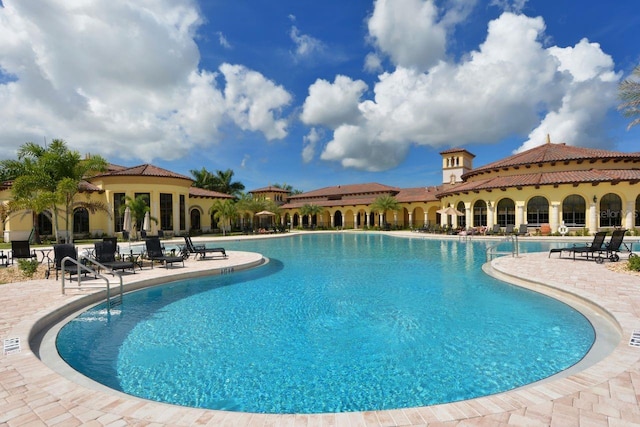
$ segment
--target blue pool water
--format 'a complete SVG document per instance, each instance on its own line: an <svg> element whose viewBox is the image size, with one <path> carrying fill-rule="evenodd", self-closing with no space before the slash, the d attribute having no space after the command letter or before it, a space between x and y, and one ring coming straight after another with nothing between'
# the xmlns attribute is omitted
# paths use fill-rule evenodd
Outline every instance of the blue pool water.
<svg viewBox="0 0 640 427"><path fill-rule="evenodd" d="M321 413L414 407L461 400L508 390L548 377L573 365L583 357L594 341L594 329L580 313L553 299L493 280L479 270L485 259L486 243L396 238L378 234L343 233L310 235L255 241L224 242L227 249L259 252L272 259L268 265L250 271L172 283L126 295L122 304L108 312L103 304L82 314L62 328L57 339L58 352L74 369L112 388L144 398L187 406L264 413ZM520 247L524 251L547 250L536 243Z"/></svg>

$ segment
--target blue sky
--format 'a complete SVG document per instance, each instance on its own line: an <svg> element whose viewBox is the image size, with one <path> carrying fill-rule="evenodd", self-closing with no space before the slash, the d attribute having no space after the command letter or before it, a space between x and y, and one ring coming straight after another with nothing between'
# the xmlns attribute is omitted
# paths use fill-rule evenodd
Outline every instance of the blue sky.
<svg viewBox="0 0 640 427"><path fill-rule="evenodd" d="M640 18L635 0L581 2L580 7L570 0L439 0L327 0L320 2L301 0L153 0L134 2L122 0L0 0L0 158L14 158L16 148L28 141L43 143L59 137L81 153L101 154L111 162L127 166L150 163L190 176L190 169L232 170L248 191L279 182L306 191L332 185L373 182L402 187L437 185L441 180L439 151L460 146L476 154L476 167L545 142L548 133L554 142L624 151L640 151L640 126L627 131L628 120L617 111L617 86L640 62L639 36Z"/></svg>

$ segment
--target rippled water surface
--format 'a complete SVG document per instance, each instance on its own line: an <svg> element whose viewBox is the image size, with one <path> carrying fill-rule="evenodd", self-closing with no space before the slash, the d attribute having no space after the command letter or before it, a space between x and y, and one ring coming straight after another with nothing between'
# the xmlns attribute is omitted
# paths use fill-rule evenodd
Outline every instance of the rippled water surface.
<svg viewBox="0 0 640 427"><path fill-rule="evenodd" d="M96 380L128 394L186 406L264 413L320 413L413 407L460 400L505 391L552 375L578 362L593 344L594 332L588 321L580 314L558 301L490 279L479 269L485 260L486 243L394 238L378 234L343 233L307 235L257 241L224 242L227 249L257 251L272 259L267 266L245 272L172 283L126 295L122 304L108 312L103 305L86 312L62 328L57 341L60 354L75 369ZM521 245L521 250L546 250L537 244Z"/></svg>

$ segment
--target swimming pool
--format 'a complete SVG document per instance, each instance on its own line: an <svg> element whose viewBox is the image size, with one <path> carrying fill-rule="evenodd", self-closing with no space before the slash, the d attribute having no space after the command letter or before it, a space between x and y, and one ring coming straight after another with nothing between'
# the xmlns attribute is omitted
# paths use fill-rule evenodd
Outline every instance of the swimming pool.
<svg viewBox="0 0 640 427"><path fill-rule="evenodd" d="M226 249L256 251L272 259L268 266L235 274L173 283L127 295L120 306L108 312L100 305L68 323L60 332L56 343L61 356L76 370L108 386L136 396L188 406L262 413L318 413L413 407L460 400L504 391L545 378L578 362L595 340L592 326L580 313L553 299L493 280L479 271L485 257L486 243L394 238L378 234L345 233L310 235L257 241L225 242ZM535 244L522 246L522 250L545 250Z"/></svg>

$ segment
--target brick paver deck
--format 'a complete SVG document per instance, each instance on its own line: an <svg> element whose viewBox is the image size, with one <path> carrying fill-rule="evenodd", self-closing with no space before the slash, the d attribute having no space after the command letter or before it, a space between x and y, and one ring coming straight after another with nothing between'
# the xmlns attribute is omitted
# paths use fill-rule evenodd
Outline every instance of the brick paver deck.
<svg viewBox="0 0 640 427"><path fill-rule="evenodd" d="M0 339L19 338L21 346L20 351L0 356L0 426L73 426L77 425L100 426L157 426L161 425L184 426L204 425L219 426L358 426L362 425L381 426L419 425L440 426L602 426L615 427L640 426L640 406L637 399L640 394L640 349L627 345L632 332L640 327L640 277L611 272L605 266L590 262L551 258L545 253L496 258L491 264L495 274L539 291L592 304L603 317L610 317L620 329L622 338L612 353L584 370L567 377L544 382L497 395L448 404L398 410L316 415L278 415L250 414L179 407L145 400L81 385L61 376L38 359L29 346L29 338L34 328L38 329L42 318L85 296L87 292L71 292L61 295L59 282L52 279L0 285ZM155 282L183 274L196 275L234 266L238 268L260 262L260 254L232 252L227 260L188 261L185 268L146 268L140 273L126 275L126 283L142 280Z"/></svg>

